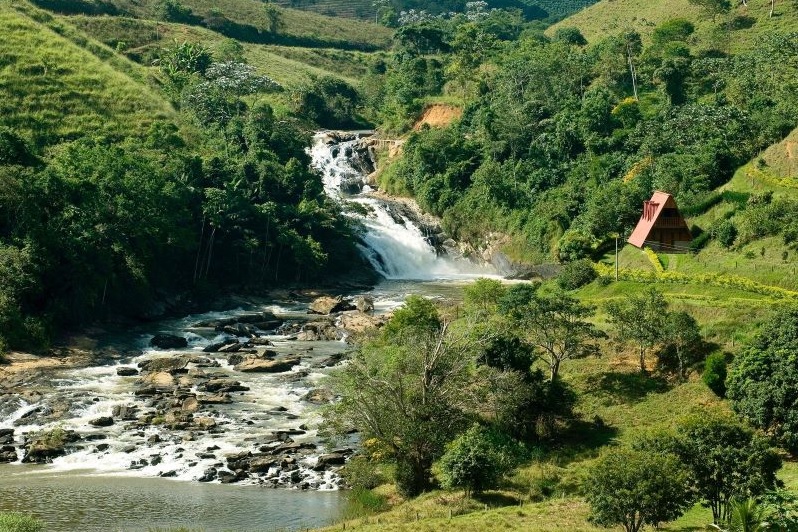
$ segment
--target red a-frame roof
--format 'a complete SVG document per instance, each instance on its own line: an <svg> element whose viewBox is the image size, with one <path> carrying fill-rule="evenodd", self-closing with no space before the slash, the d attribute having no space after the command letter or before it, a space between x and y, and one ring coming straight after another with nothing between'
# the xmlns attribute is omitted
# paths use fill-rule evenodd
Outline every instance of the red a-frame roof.
<svg viewBox="0 0 798 532"><path fill-rule="evenodd" d="M642 248L646 241L658 218L666 207L676 209L677 207L675 201L671 195L667 193L659 191L655 191L650 200L645 202L642 215L636 227L628 240L629 243L637 247ZM688 228L684 223L685 229Z"/></svg>

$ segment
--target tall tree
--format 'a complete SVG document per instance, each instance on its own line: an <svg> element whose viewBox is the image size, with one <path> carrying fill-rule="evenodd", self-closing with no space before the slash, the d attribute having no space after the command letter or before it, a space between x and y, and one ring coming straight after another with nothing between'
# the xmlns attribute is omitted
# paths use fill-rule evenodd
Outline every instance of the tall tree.
<svg viewBox="0 0 798 532"><path fill-rule="evenodd" d="M564 361L599 354L599 347L596 341L607 336L586 319L595 315L595 307L583 304L568 294L559 290L549 295L543 295L536 292L527 292L529 299L519 298L518 290L510 289L501 306L504 313L514 320L519 331L519 335L536 348L538 352L548 364L550 380L554 381L558 376L561 365Z"/></svg>
<svg viewBox="0 0 798 532"><path fill-rule="evenodd" d="M610 323L615 327L617 336L621 341L634 343L638 349L640 370L646 374L646 353L663 340L664 336L665 320L668 305L662 294L654 287L648 287L640 294L630 295L619 301L611 301L606 307Z"/></svg>

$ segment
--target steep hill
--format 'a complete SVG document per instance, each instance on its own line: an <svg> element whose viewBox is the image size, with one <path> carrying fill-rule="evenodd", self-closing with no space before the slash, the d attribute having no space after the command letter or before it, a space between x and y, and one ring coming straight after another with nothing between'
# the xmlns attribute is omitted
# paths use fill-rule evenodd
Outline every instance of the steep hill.
<svg viewBox="0 0 798 532"><path fill-rule="evenodd" d="M696 23L696 32L692 39L701 48L713 47L725 50L736 51L753 47L761 37L774 32L795 31L798 27L798 13L789 2L777 2L774 15L770 18L770 1L752 1L746 6L734 1L734 6L729 14L718 16L714 21L697 7L684 0L602 0L550 27L547 32L550 36L560 27L577 27L589 42L597 41L606 36L627 29L634 29L647 39L658 24L673 18L686 18Z"/></svg>
<svg viewBox="0 0 798 532"><path fill-rule="evenodd" d="M90 39L72 27L23 2L14 8L5 3L0 6L0 22L4 38L0 40L0 112L3 124L16 129L39 145L52 144L91 133L116 137L143 133L153 121L175 115L168 103L152 91L154 80L146 70L113 52L110 48Z"/></svg>

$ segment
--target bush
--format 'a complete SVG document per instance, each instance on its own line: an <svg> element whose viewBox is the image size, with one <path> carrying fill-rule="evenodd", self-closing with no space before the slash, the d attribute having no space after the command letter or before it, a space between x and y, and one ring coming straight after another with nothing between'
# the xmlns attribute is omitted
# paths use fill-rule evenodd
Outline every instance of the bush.
<svg viewBox="0 0 798 532"><path fill-rule="evenodd" d="M705 367L702 378L704 382L714 393L720 397L725 397L726 391L727 364L723 353L713 353L707 359L705 363Z"/></svg>
<svg viewBox="0 0 798 532"><path fill-rule="evenodd" d="M486 489L496 487L503 476L514 468L518 462L521 454L521 447L504 434L494 430L475 425L450 444L439 463L443 486L449 489L463 488L468 496Z"/></svg>
<svg viewBox="0 0 798 532"><path fill-rule="evenodd" d="M33 517L18 513L12 512L0 512L0 531L5 532L38 532L44 530L44 523Z"/></svg>
<svg viewBox="0 0 798 532"><path fill-rule="evenodd" d="M566 264L557 277L557 282L560 287L566 290L574 290L591 282L597 277L597 273L594 268L593 263L588 259L582 259Z"/></svg>
<svg viewBox="0 0 798 532"><path fill-rule="evenodd" d="M733 245L738 233L736 226L729 220L723 220L713 229L714 237L723 247L729 248Z"/></svg>

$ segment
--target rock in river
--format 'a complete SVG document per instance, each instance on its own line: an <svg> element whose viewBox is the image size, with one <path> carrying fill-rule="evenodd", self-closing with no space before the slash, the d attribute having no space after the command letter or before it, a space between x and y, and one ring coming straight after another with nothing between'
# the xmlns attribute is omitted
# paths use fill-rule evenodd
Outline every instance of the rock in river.
<svg viewBox="0 0 798 532"><path fill-rule="evenodd" d="M159 334L154 336L150 342L150 346L162 349L178 349L188 347L188 342L186 338L179 336L167 334Z"/></svg>
<svg viewBox="0 0 798 532"><path fill-rule="evenodd" d="M255 358L246 359L240 364L234 367L235 370L243 372L254 372L277 373L289 371L294 367L300 363L300 357L296 356L292 356L281 359L274 360Z"/></svg>

